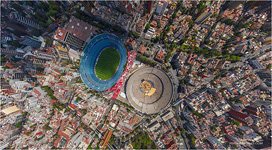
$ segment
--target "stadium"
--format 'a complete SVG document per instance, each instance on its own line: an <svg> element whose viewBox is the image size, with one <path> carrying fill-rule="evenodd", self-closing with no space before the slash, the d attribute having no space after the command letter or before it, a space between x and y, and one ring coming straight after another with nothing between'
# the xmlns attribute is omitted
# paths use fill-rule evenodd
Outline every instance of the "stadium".
<svg viewBox="0 0 272 150"><path fill-rule="evenodd" d="M83 81L88 87L97 91L104 91L108 89L114 85L122 74L126 64L127 56L126 50L121 40L116 36L112 34L105 33L96 36L89 41L84 48L81 58L80 67L80 74Z"/></svg>
<svg viewBox="0 0 272 150"><path fill-rule="evenodd" d="M126 84L126 96L129 102L134 108L142 113L147 114L153 114L157 113L161 111L169 104L172 99L173 91L173 87L172 83L170 79L167 75L166 73L159 69L148 67L142 67L134 72L129 78Z"/></svg>

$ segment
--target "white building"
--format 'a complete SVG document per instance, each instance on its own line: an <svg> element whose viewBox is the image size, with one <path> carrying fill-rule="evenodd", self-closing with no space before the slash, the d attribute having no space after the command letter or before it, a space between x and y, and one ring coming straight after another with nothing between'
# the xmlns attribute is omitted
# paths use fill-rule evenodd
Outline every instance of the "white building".
<svg viewBox="0 0 272 150"><path fill-rule="evenodd" d="M13 89L17 92L19 91L24 92L30 92L31 89L32 91L33 86L29 83L25 81L22 81L10 80L9 83Z"/></svg>
<svg viewBox="0 0 272 150"><path fill-rule="evenodd" d="M39 99L44 98L46 96L46 92L43 90L42 90L40 86L38 87L34 87L32 93L33 96Z"/></svg>

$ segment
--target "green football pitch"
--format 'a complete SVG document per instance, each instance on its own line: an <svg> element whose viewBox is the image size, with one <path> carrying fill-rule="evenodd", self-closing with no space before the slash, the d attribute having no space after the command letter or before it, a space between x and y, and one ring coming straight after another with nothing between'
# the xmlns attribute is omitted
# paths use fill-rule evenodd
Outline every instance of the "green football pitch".
<svg viewBox="0 0 272 150"><path fill-rule="evenodd" d="M115 73L119 65L120 61L120 55L118 51L116 49L112 48L105 48L101 53L95 66L95 72L97 77L102 80L107 80L111 78Z"/></svg>

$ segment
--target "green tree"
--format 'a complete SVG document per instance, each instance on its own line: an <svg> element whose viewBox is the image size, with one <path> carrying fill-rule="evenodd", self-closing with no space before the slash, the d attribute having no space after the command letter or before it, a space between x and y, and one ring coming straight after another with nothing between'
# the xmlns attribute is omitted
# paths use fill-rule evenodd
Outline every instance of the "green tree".
<svg viewBox="0 0 272 150"><path fill-rule="evenodd" d="M203 1L199 3L198 6L198 10L200 13L203 12L203 11L206 7L206 3L205 5L206 1Z"/></svg>
<svg viewBox="0 0 272 150"><path fill-rule="evenodd" d="M53 39L51 38L46 38L45 40L46 46L52 46L53 42Z"/></svg>
<svg viewBox="0 0 272 150"><path fill-rule="evenodd" d="M1 54L1 65L3 65L7 60L6 56L3 54Z"/></svg>
<svg viewBox="0 0 272 150"><path fill-rule="evenodd" d="M272 64L268 64L266 68L268 69L272 69Z"/></svg>
<svg viewBox="0 0 272 150"><path fill-rule="evenodd" d="M233 125L235 125L239 126L240 124L241 123L235 120L231 120L231 122L229 122Z"/></svg>
<svg viewBox="0 0 272 150"><path fill-rule="evenodd" d="M176 51L175 49L170 50L172 51L167 52L166 56L165 57L165 62L168 62L171 57L173 56Z"/></svg>
<svg viewBox="0 0 272 150"><path fill-rule="evenodd" d="M188 52L191 48L191 46L189 45L184 44L182 45L178 48L178 51Z"/></svg>
<svg viewBox="0 0 272 150"><path fill-rule="evenodd" d="M169 32L170 30L170 26L167 26L165 29L166 32Z"/></svg>
<svg viewBox="0 0 272 150"><path fill-rule="evenodd" d="M186 135L190 142L190 144L192 147L193 149L195 146L195 140L196 140L194 136L191 134L186 134Z"/></svg>
<svg viewBox="0 0 272 150"><path fill-rule="evenodd" d="M49 7L49 5L45 2L41 1L39 5L39 8L41 8L46 11L48 11Z"/></svg>
<svg viewBox="0 0 272 150"><path fill-rule="evenodd" d="M150 27L150 23L147 23L145 27L146 32Z"/></svg>
<svg viewBox="0 0 272 150"><path fill-rule="evenodd" d="M240 59L240 56L230 55L230 56L229 60L235 62L240 61L241 57Z"/></svg>
<svg viewBox="0 0 272 150"><path fill-rule="evenodd" d="M157 22L157 28L161 28L161 24L159 20Z"/></svg>
<svg viewBox="0 0 272 150"><path fill-rule="evenodd" d="M12 41L11 41L6 42L10 45L15 46L13 47L18 47L23 46L18 42L20 41L14 40Z"/></svg>
<svg viewBox="0 0 272 150"><path fill-rule="evenodd" d="M155 36L157 37L151 39L151 42L156 43L159 41L159 36Z"/></svg>
<svg viewBox="0 0 272 150"><path fill-rule="evenodd" d="M135 32L129 32L129 35L137 39L138 38L140 37L139 33Z"/></svg>
<svg viewBox="0 0 272 150"><path fill-rule="evenodd" d="M16 129L17 128L21 128L23 124L21 123L23 122L19 122L15 124Z"/></svg>
<svg viewBox="0 0 272 150"><path fill-rule="evenodd" d="M174 19L176 17L176 13L175 11L172 15L172 19Z"/></svg>
<svg viewBox="0 0 272 150"><path fill-rule="evenodd" d="M204 115L196 111L193 111L192 113L199 118L203 118L204 116Z"/></svg>
<svg viewBox="0 0 272 150"><path fill-rule="evenodd" d="M80 97L77 97L75 101L78 102L82 100Z"/></svg>
<svg viewBox="0 0 272 150"><path fill-rule="evenodd" d="M51 130L52 129L49 125L49 122L43 126L43 129L47 130Z"/></svg>
<svg viewBox="0 0 272 150"><path fill-rule="evenodd" d="M132 145L134 149L156 149L156 145L155 144L149 137L147 133L140 132L142 133L137 134L132 141Z"/></svg>
<svg viewBox="0 0 272 150"><path fill-rule="evenodd" d="M48 96L52 99L57 99L54 95L54 91L48 86L43 86L42 89L46 91Z"/></svg>
<svg viewBox="0 0 272 150"><path fill-rule="evenodd" d="M230 19L226 19L221 22L225 23L227 25L233 25L235 23Z"/></svg>
<svg viewBox="0 0 272 150"><path fill-rule="evenodd" d="M57 13L57 11L52 9L50 9L46 14L47 16L51 16L54 17Z"/></svg>
<svg viewBox="0 0 272 150"><path fill-rule="evenodd" d="M138 54L136 58L136 60L140 61L141 62L149 65L154 67L157 63L155 61L151 60L146 57L142 55L140 55Z"/></svg>

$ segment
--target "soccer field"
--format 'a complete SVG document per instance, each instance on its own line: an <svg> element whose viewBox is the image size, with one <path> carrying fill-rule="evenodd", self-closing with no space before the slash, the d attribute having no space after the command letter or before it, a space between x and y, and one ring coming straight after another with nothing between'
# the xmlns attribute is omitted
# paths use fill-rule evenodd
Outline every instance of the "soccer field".
<svg viewBox="0 0 272 150"><path fill-rule="evenodd" d="M117 68L118 68L120 61L120 55L118 51L116 49L112 48L105 48L101 53L95 66L95 72L97 77L102 80L107 80L111 78L115 73Z"/></svg>

